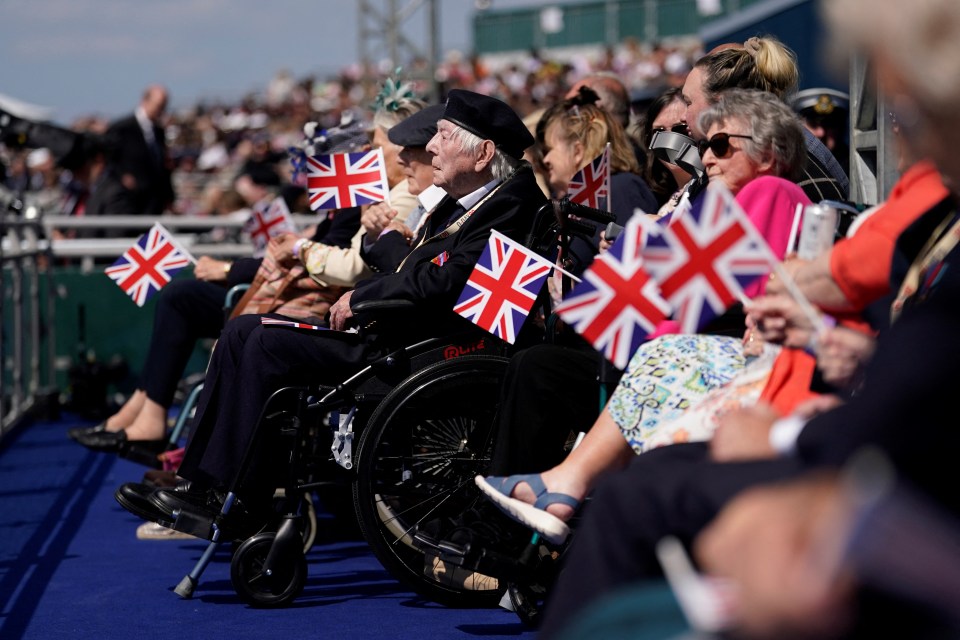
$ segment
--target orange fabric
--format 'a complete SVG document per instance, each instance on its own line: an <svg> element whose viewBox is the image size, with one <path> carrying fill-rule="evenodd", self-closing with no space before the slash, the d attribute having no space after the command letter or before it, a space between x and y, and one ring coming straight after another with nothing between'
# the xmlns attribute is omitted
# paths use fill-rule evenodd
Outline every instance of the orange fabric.
<svg viewBox="0 0 960 640"><path fill-rule="evenodd" d="M830 266L833 278L855 308L861 309L890 291L889 275L894 247L898 237L907 226L949 195L939 174L931 163L924 161L915 164L902 174L885 202L862 223L852 238L841 239L835 244L831 253Z"/></svg>
<svg viewBox="0 0 960 640"><path fill-rule="evenodd" d="M816 364L815 358L802 350L785 348L780 352L775 360L766 385L760 396L759 401L772 405L781 415L789 415L798 404L820 394L810 391L810 386Z"/></svg>

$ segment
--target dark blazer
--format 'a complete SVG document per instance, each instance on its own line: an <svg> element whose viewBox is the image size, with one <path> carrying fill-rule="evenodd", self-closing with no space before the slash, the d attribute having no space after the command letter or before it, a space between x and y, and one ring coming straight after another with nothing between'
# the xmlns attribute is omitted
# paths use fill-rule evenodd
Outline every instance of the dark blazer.
<svg viewBox="0 0 960 640"><path fill-rule="evenodd" d="M397 299L414 302L417 306L417 327L425 334L436 334L462 324L463 320L453 313L452 309L477 261L487 244L491 228L522 243L533 222L536 212L546 201L529 167L523 167L475 210L459 231L445 238L435 238L456 206L456 202L448 196L444 198L414 243L415 247L405 259L399 271L379 274L358 283L351 298L351 305L368 300ZM440 255L444 256L442 265L434 262ZM417 246L425 234L428 239Z"/></svg>
<svg viewBox="0 0 960 640"><path fill-rule="evenodd" d="M162 128L154 126L154 135L158 149L154 152L148 144L135 116L131 115L114 122L104 136L106 152L106 166L103 174L95 186L88 205L87 215L159 215L172 204L174 197L170 171L167 164L167 149ZM130 191L122 185L121 180L124 174L132 175L136 182L136 187Z"/></svg>

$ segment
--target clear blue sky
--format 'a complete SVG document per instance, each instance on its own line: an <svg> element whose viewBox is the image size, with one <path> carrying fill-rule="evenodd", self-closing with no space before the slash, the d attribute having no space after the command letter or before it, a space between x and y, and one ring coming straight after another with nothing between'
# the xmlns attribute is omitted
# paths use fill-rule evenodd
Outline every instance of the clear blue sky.
<svg viewBox="0 0 960 640"><path fill-rule="evenodd" d="M235 98L261 87L282 67L296 76L331 73L358 59L358 17L356 3L349 0L0 0L0 94L53 109L53 121L67 123L76 116L92 113L112 117L131 111L145 85L157 81L171 88L174 107L191 104L203 97ZM469 51L474 0L441 0L441 49ZM411 40L423 42L427 17L423 7L406 23ZM491 0L494 9L545 5L550 0ZM396 0L397 7L406 7L411 0ZM387 0L372 0L383 8Z"/></svg>

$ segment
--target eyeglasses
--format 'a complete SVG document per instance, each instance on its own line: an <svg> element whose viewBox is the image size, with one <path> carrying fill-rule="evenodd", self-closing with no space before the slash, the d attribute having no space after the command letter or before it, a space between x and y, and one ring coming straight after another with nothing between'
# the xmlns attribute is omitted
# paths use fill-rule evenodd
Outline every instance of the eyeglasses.
<svg viewBox="0 0 960 640"><path fill-rule="evenodd" d="M723 132L716 134L708 140L702 140L698 142L698 148L699 154L702 158L709 148L717 158L724 158L730 150L730 138L743 138L753 140L752 136L737 134L730 134Z"/></svg>
<svg viewBox="0 0 960 640"><path fill-rule="evenodd" d="M689 129L687 124L683 122L675 124L668 128L664 127L657 127L653 129L651 133L661 132L668 131L682 135L689 136Z"/></svg>

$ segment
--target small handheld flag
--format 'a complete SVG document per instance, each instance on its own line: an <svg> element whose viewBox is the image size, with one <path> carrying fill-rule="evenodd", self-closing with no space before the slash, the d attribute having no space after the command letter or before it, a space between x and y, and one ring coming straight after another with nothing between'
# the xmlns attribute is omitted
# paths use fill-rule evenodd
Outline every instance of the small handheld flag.
<svg viewBox="0 0 960 640"><path fill-rule="evenodd" d="M610 192L610 148L609 143L600 155L575 173L569 182L567 195L571 202L584 205L592 208L607 211L611 211Z"/></svg>
<svg viewBox="0 0 960 640"><path fill-rule="evenodd" d="M188 265L195 262L194 258L176 242L172 235L157 222L148 232L144 234L114 263L105 269L105 273L140 307L151 297L170 281L175 274Z"/></svg>
<svg viewBox="0 0 960 640"><path fill-rule="evenodd" d="M609 250L597 256L583 275L583 279L555 309L556 313L618 368L624 369L633 353L643 341L670 312L670 306L660 295L655 281L644 268L642 252L646 236L643 215L635 215L628 222L620 236Z"/></svg>
<svg viewBox="0 0 960 640"><path fill-rule="evenodd" d="M712 183L707 189L702 207L694 207L677 217L667 226L653 226L643 253L646 267L658 282L663 296L675 309L674 319L678 321L684 333L694 333L712 319L720 315L733 303L745 298L744 287L770 272L778 261L764 240L726 187Z"/></svg>
<svg viewBox="0 0 960 640"><path fill-rule="evenodd" d="M307 187L310 206L311 210L336 209L365 205L387 200L389 189L382 149L378 148L366 152L325 154L307 157Z"/></svg>
<svg viewBox="0 0 960 640"><path fill-rule="evenodd" d="M249 234L257 257L263 254L270 239L285 233L296 233L296 227L284 199L278 196L268 203L265 199L254 206L250 217L244 225L244 230Z"/></svg>
<svg viewBox="0 0 960 640"><path fill-rule="evenodd" d="M509 343L513 344L553 266L551 263L522 245L511 240L495 230L491 230L491 235L454 308L455 312Z"/></svg>

